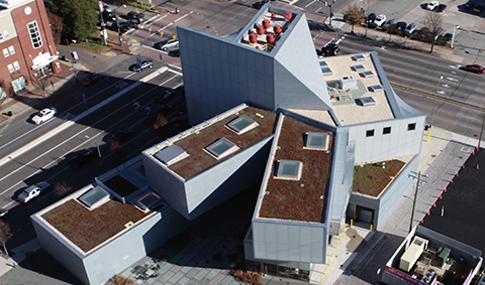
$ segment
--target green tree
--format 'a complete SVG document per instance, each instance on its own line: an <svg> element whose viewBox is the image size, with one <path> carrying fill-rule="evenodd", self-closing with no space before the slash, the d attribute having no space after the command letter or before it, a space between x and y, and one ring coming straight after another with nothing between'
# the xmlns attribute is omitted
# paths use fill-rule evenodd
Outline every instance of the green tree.
<svg viewBox="0 0 485 285"><path fill-rule="evenodd" d="M365 17L363 11L360 9L359 9L358 5L354 4L355 5L350 6L347 11L346 19L349 24L351 24L352 28L351 34L352 33L353 35L354 31L354 25L359 24L360 24Z"/></svg>

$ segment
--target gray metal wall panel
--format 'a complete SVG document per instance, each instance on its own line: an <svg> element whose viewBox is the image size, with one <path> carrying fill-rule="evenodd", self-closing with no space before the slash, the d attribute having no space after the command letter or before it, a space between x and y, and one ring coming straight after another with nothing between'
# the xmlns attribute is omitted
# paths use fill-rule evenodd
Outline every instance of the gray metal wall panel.
<svg viewBox="0 0 485 285"><path fill-rule="evenodd" d="M56 234L49 228L44 225L36 217L32 216L31 220L38 239L42 248L61 264L75 276L84 284L89 284L89 279L86 272L82 258L72 251L72 247L62 240L55 237Z"/></svg>
<svg viewBox="0 0 485 285"><path fill-rule="evenodd" d="M185 191L185 186L183 181L175 176L170 170L160 164L158 160L152 156L142 153L142 154L147 182L153 190L163 197L165 201L182 215L189 219L188 208Z"/></svg>
<svg viewBox="0 0 485 285"><path fill-rule="evenodd" d="M397 120L390 120L352 126L349 127L350 133L350 140L355 140L355 163L357 164L390 159L419 153L420 149L425 120L425 115L418 117L408 118ZM383 135L383 128L391 126L391 134ZM408 124L415 123L417 127L412 131L408 131ZM374 130L374 137L366 137L367 130Z"/></svg>
<svg viewBox="0 0 485 285"><path fill-rule="evenodd" d="M396 177L383 194L379 198L379 207L378 211L375 216L375 226L378 231L383 224L384 224L385 220L389 215L395 208L404 197L404 196L411 188L415 182L413 178L409 176L410 171L414 171L418 170L419 164L419 155L416 155L406 166L401 172L401 174Z"/></svg>
<svg viewBox="0 0 485 285"><path fill-rule="evenodd" d="M309 223L263 219L253 219L252 227L253 231L254 257L256 259L271 260L281 262L302 262L325 263L327 237L326 224ZM290 235L293 243L289 243Z"/></svg>

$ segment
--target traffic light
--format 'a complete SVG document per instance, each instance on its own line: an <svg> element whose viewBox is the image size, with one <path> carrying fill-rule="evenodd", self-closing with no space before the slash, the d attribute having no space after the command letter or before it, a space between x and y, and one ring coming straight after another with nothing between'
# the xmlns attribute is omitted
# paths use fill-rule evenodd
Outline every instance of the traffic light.
<svg viewBox="0 0 485 285"><path fill-rule="evenodd" d="M328 2L326 0L325 2L325 6L328 6Z"/></svg>

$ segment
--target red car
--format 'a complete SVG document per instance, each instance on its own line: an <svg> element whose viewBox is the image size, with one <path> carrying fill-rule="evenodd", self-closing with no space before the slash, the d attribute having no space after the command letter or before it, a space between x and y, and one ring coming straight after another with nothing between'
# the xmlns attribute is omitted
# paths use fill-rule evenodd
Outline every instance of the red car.
<svg viewBox="0 0 485 285"><path fill-rule="evenodd" d="M100 81L103 75L95 73L90 73L87 78L83 81L83 85L87 86L91 86L91 85L96 83Z"/></svg>
<svg viewBox="0 0 485 285"><path fill-rule="evenodd" d="M464 68L465 70L470 71L476 73L483 73L485 72L485 68L480 65L476 64L472 64L474 65L466 65Z"/></svg>

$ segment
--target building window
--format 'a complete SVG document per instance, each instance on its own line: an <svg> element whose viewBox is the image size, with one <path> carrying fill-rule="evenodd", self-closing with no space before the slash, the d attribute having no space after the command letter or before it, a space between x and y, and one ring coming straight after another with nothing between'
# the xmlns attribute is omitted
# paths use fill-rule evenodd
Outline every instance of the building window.
<svg viewBox="0 0 485 285"><path fill-rule="evenodd" d="M385 127L383 130L383 134L385 135L386 134L390 134L391 132L391 127Z"/></svg>
<svg viewBox="0 0 485 285"><path fill-rule="evenodd" d="M7 48L5 48L4 50L3 48L3 53L5 58L9 57L10 55Z"/></svg>
<svg viewBox="0 0 485 285"><path fill-rule="evenodd" d="M13 65L15 69L15 70L19 70L20 68L18 61L15 61L13 64Z"/></svg>
<svg viewBox="0 0 485 285"><path fill-rule="evenodd" d="M5 39L9 38L9 31L7 30L5 30L3 34L3 35Z"/></svg>
<svg viewBox="0 0 485 285"><path fill-rule="evenodd" d="M366 137L373 137L374 135L374 130L367 130L366 135Z"/></svg>
<svg viewBox="0 0 485 285"><path fill-rule="evenodd" d="M0 40L4 39L3 38L3 33L0 32Z"/></svg>
<svg viewBox="0 0 485 285"><path fill-rule="evenodd" d="M411 123L409 124L408 125L408 131L411 131L415 130L416 126L416 123Z"/></svg>
<svg viewBox="0 0 485 285"><path fill-rule="evenodd" d="M13 73L15 70L12 64L8 64L7 66L10 73Z"/></svg>
<svg viewBox="0 0 485 285"><path fill-rule="evenodd" d="M27 25L30 35L31 40L34 48L38 48L42 46L42 41L37 23L35 20L34 22L32 22Z"/></svg>
<svg viewBox="0 0 485 285"><path fill-rule="evenodd" d="M14 55L15 53L15 51L14 46L11 46L8 48L10 55Z"/></svg>
<svg viewBox="0 0 485 285"><path fill-rule="evenodd" d="M12 82L12 86L14 90L14 92L17 92L25 88L26 88L27 84L23 76L13 81Z"/></svg>

